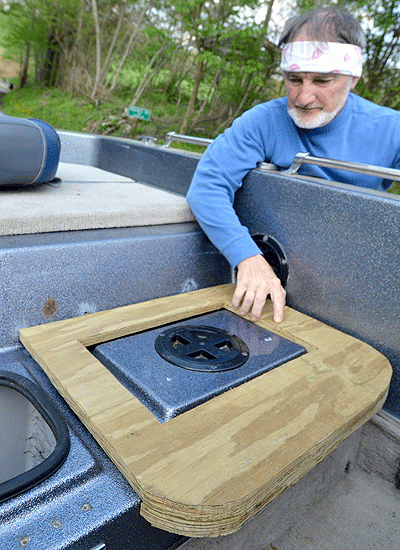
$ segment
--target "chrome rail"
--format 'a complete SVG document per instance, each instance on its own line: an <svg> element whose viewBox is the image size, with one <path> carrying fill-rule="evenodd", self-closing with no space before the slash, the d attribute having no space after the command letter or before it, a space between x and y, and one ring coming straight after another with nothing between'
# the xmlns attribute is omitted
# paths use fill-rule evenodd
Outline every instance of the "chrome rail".
<svg viewBox="0 0 400 550"><path fill-rule="evenodd" d="M400 181L400 170L370 165L331 159L320 157L314 157L306 152L301 152L296 154L290 167L286 170L279 172L282 174L291 176L296 174L303 164L310 164L338 170L342 170L379 177L395 181ZM166 139L165 144L160 147L164 148L168 148L173 141L198 145L206 147L212 143L213 139L184 135L171 131L166 134ZM275 171L279 169L276 166L270 163L262 162L256 168L265 171Z"/></svg>
<svg viewBox="0 0 400 550"><path fill-rule="evenodd" d="M168 148L173 141L184 143L188 143L207 147L213 140L208 138L204 138L179 134L175 132L171 131L166 134L166 140L164 145L162 145L162 148Z"/></svg>
<svg viewBox="0 0 400 550"><path fill-rule="evenodd" d="M213 139L191 136L179 134L175 132L171 131L166 134L166 138L165 144L160 147L163 148L168 148L173 141L198 145L206 147L212 143ZM274 165L269 163L263 162L258 165L257 169L264 171L276 171L279 169Z"/></svg>
<svg viewBox="0 0 400 550"><path fill-rule="evenodd" d="M292 164L289 169L280 173L287 175L292 175L296 174L302 164L310 164L328 168L332 168L338 170L345 170L362 174L375 176L396 181L400 181L400 170L364 164L355 163L346 161L342 161L319 157L314 157L307 153L298 153L295 157Z"/></svg>

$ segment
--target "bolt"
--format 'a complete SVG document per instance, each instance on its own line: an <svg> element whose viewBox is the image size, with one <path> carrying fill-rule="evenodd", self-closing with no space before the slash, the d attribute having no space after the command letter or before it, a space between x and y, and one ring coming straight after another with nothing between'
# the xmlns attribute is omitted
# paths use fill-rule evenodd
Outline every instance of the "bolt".
<svg viewBox="0 0 400 550"><path fill-rule="evenodd" d="M267 242L269 238L267 235L265 235L262 237L262 241L264 242Z"/></svg>

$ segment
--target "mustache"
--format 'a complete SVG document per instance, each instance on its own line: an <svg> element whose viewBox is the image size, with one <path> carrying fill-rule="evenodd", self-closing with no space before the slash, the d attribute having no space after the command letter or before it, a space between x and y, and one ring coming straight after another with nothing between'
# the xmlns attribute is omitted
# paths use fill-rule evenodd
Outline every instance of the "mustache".
<svg viewBox="0 0 400 550"><path fill-rule="evenodd" d="M319 109L323 109L323 107L321 106L303 106L298 104L294 104L294 108L299 109L306 111L309 111Z"/></svg>

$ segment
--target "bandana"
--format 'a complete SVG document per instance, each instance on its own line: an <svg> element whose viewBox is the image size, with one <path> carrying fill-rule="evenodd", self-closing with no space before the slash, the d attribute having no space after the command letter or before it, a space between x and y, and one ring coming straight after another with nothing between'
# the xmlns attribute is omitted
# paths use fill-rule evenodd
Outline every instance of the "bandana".
<svg viewBox="0 0 400 550"><path fill-rule="evenodd" d="M362 72L362 65L361 48L356 45L332 42L318 44L311 41L301 41L297 42L291 42L285 45L282 51L281 66L282 71L293 72L337 73L356 77L360 77Z"/></svg>

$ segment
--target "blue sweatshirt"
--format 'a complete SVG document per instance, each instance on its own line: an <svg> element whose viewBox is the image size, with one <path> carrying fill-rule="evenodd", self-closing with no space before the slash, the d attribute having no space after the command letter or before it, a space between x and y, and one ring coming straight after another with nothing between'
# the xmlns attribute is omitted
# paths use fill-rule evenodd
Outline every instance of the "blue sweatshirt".
<svg viewBox="0 0 400 550"><path fill-rule="evenodd" d="M235 268L243 259L261 253L244 226L240 222L232 206L235 194L247 173L261 162L271 162L282 170L289 169L297 152L307 152L314 156L400 169L400 112L374 104L354 94L349 94L348 100L340 113L329 123L322 127L308 130L298 128L287 113L287 98L281 98L258 105L247 111L233 122L232 126L214 140L200 160L187 195L187 200L198 222L211 241ZM303 164L298 173L378 190L385 190L390 187L391 181L371 176Z"/></svg>

